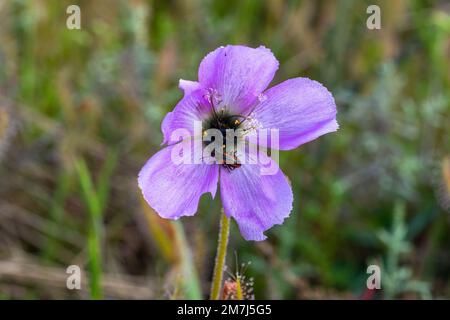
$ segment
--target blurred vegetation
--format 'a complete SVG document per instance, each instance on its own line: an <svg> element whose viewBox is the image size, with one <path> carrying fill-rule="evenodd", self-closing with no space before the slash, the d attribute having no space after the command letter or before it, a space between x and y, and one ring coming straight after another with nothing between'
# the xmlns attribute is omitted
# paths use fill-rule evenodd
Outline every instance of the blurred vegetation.
<svg viewBox="0 0 450 320"><path fill-rule="evenodd" d="M174 223L159 218L142 200L136 182L137 173L148 157L158 150L161 142L160 121L182 96L177 86L179 78L194 80L201 57L222 44L240 44L269 46L281 63L273 84L298 75L322 82L336 97L340 130L280 156L282 169L291 180L295 198L293 212L283 225L272 229L266 242L257 243L244 241L233 223L228 261L230 273L235 263L251 262L245 273L254 279L255 298L450 298L450 65L450 7L447 1L355 1L279 1L231 0L227 1L75 0L0 0L0 298L207 298L217 237L221 200L203 197L197 216ZM374 293L366 291L367 266L375 262L382 266L382 290ZM65 288L66 268L75 263L83 269L82 291L71 291ZM382 8L382 30L366 29L366 7L375 2ZM81 8L82 30L66 29L67 5L78 4Z"/></svg>

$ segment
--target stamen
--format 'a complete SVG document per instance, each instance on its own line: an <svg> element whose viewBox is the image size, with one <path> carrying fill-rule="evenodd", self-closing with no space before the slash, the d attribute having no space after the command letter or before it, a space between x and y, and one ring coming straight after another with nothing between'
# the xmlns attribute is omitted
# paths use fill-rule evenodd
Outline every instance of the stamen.
<svg viewBox="0 0 450 320"><path fill-rule="evenodd" d="M235 151L223 152L217 157L223 157L222 159L218 159L217 163L222 165L230 171L240 167L241 165L237 156L236 147L237 140L242 139L242 130L240 130L240 126L245 122L246 117L239 115L229 114L224 106L219 109L215 109L212 111L212 115L205 123L205 127L206 129L203 134L205 137L208 129L215 129L219 130L222 135L224 143L221 147L222 151L223 150L227 149L227 145L235 146L230 149ZM232 141L227 141L227 130L236 130ZM241 122L240 118L245 118Z"/></svg>

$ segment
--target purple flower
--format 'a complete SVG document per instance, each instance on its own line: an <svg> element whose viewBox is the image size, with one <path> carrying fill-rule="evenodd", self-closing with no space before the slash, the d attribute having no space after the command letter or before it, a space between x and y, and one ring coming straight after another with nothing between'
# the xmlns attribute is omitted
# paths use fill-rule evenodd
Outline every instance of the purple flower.
<svg viewBox="0 0 450 320"><path fill-rule="evenodd" d="M293 78L266 90L280 64L270 50L264 47L255 48L228 45L217 49L206 56L201 63L198 72L198 82L181 80L179 86L184 91L184 95L172 112L168 113L162 123L163 143L168 145L149 159L139 174L138 181L144 197L150 206L163 218L176 219L182 216L191 216L196 213L200 197L209 191L214 199L219 181L221 198L225 214L235 219L244 238L258 241L266 239L264 232L288 217L292 209L293 197L292 191L287 179L275 162L262 152L258 152L259 162L255 164L229 165L216 163L212 164L203 163L195 164L174 163L171 158L172 151L180 141L171 137L175 130L185 128L195 140L193 125L194 121L202 121L202 127L222 130L226 128L258 131L262 129L277 129L279 133L279 150L293 149L322 135L339 129L336 119L336 105L330 92L318 82L305 78ZM276 167L275 173L270 175L261 174L262 163Z"/></svg>

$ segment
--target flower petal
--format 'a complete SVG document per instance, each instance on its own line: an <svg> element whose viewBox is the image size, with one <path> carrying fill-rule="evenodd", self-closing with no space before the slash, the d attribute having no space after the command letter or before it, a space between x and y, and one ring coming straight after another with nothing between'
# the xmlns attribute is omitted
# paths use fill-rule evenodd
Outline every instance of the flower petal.
<svg viewBox="0 0 450 320"><path fill-rule="evenodd" d="M231 112L243 115L256 102L258 97L267 87L273 78L279 64L271 51L263 46L257 48L229 45L225 47L221 47L210 53L204 58L199 67L199 81L204 89L214 89L220 95L222 102L221 106L228 108Z"/></svg>
<svg viewBox="0 0 450 320"><path fill-rule="evenodd" d="M196 90L201 88L201 86L199 82L186 80L180 79L179 82L179 87L182 91L183 89L184 94L187 95L191 93Z"/></svg>
<svg viewBox="0 0 450 320"><path fill-rule="evenodd" d="M286 81L269 89L265 92L260 104L256 107L251 116L256 119L259 125L263 128L279 130L279 149L286 150L293 149L322 135L337 130L338 126L336 119L336 107L334 99L331 93L320 83L306 78L295 78Z"/></svg>
<svg viewBox="0 0 450 320"><path fill-rule="evenodd" d="M177 164L173 161L172 152L176 150L176 145L172 145L161 150L148 160L140 172L138 178L138 183L144 197L150 206L163 218L176 219L182 216L191 216L195 214L197 210L200 197L205 193L209 192L214 197L217 189L218 175L218 165L196 164Z"/></svg>
<svg viewBox="0 0 450 320"><path fill-rule="evenodd" d="M170 137L175 130L183 128L192 136L194 135L194 121L201 121L208 117L211 111L211 107L207 98L205 98L206 92L202 88L191 91L192 85L187 85L184 82L183 87L185 91L185 95L175 107L173 111L168 113L162 121L161 128L164 138L162 144L174 143L180 141L179 137Z"/></svg>
<svg viewBox="0 0 450 320"><path fill-rule="evenodd" d="M262 233L276 224L281 224L286 217L288 217L292 209L293 197L291 188L286 178L276 162L264 155L264 161L274 168L273 174L269 175L260 174L263 167L268 167L261 164L243 164L242 166L231 171L222 167L220 173L220 192L225 214L234 218L238 225L241 233L246 240L262 241L267 237Z"/></svg>

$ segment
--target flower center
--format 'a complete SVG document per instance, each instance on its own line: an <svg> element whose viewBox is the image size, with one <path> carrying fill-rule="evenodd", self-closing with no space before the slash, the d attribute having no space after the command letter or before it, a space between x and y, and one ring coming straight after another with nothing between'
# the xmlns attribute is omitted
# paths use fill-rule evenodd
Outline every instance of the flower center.
<svg viewBox="0 0 450 320"><path fill-rule="evenodd" d="M214 111L211 117L204 122L204 134L207 134L207 130L214 129L220 132L222 140L221 150L223 150L219 156L218 159L225 168L231 171L241 166L238 162L236 155L237 144L238 136L236 135L237 131L246 117L239 115L230 114L223 109L220 111ZM215 142L215 136L211 136L211 142L205 143L208 145ZM216 151L213 149L211 156L216 157Z"/></svg>

